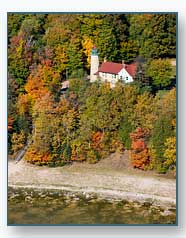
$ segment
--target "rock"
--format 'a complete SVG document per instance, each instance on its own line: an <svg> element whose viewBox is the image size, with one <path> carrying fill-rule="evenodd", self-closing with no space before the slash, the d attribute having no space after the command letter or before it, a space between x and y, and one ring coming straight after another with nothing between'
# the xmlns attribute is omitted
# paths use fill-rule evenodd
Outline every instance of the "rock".
<svg viewBox="0 0 186 238"><path fill-rule="evenodd" d="M171 211L167 210L164 211L159 213L163 216L169 216L173 214Z"/></svg>
<svg viewBox="0 0 186 238"><path fill-rule="evenodd" d="M28 200L29 202L33 199L32 198L31 196L26 196L25 199L26 203Z"/></svg>

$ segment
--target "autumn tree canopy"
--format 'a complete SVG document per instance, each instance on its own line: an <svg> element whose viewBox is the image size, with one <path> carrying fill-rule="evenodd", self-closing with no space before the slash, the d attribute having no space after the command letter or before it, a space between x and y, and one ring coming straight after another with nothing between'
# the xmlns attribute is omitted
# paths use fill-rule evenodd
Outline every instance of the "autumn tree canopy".
<svg viewBox="0 0 186 238"><path fill-rule="evenodd" d="M176 71L173 63L176 57L176 14L108 14L104 13L80 14L26 14L10 13L8 17L8 136L9 154L13 156L17 154L19 150L29 143L25 158L28 162L40 165L61 166L74 161L87 161L91 163L95 163L116 151L122 152L127 149L131 151L131 162L133 167L141 169L155 169L160 172L165 172L169 170L176 170ZM99 82L91 84L87 79L90 72L90 58L91 50L94 45L98 48L100 63L106 57L108 61L119 62L124 60L128 63L138 61L138 67L133 83L124 85L119 81L112 90L107 82L103 84ZM68 78L70 86L65 93L61 93L61 83Z"/></svg>

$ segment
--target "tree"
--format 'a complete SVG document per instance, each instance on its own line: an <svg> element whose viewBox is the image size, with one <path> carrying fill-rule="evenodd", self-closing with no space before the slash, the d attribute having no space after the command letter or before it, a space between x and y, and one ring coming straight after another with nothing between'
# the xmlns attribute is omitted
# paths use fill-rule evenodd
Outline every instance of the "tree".
<svg viewBox="0 0 186 238"><path fill-rule="evenodd" d="M153 58L155 59L160 58L175 57L176 55L176 43L175 45L176 39L176 14L153 14L153 15L146 28L144 29L143 34L144 42L141 48L141 54L147 58Z"/></svg>
<svg viewBox="0 0 186 238"><path fill-rule="evenodd" d="M150 161L150 157L146 143L146 137L148 136L148 132L145 130L139 127L134 131L134 132L130 134L130 137L132 141L131 150L131 154L132 164L134 168L144 169L149 165Z"/></svg>
<svg viewBox="0 0 186 238"><path fill-rule="evenodd" d="M60 166L76 161L86 161L94 163L116 151L122 152L124 148L131 149L131 155L133 166L142 169L153 168L159 171L166 171L170 169L175 169L175 127L172 122L176 120L175 68L170 63L170 58L175 57L176 15L172 14L46 14L15 14L8 14L9 23L8 36L8 101L9 114L8 129L9 150L17 151L16 145L21 146L29 141L29 147L25 156L28 161L39 165ZM117 83L115 87L111 89L109 83L103 83L99 80L92 84L85 77L90 68L90 54L94 44L98 49L100 63L106 55L109 61L119 62L123 59L129 63L136 59L139 63L135 81L129 84ZM69 88L61 94L61 82L66 79L69 81ZM21 143L22 133L25 139Z"/></svg>
<svg viewBox="0 0 186 238"><path fill-rule="evenodd" d="M10 116L8 116L8 130L11 131L13 129L13 125L14 119Z"/></svg>
<svg viewBox="0 0 186 238"><path fill-rule="evenodd" d="M56 45L54 48L53 64L54 68L59 74L63 75L65 72L66 66L67 68L67 56L65 48L63 45L59 44L60 45Z"/></svg>
<svg viewBox="0 0 186 238"><path fill-rule="evenodd" d="M20 28L20 32L22 35L24 40L25 39L30 45L31 43L31 42L36 35L41 31L41 27L37 18L35 15L28 15L23 21Z"/></svg>
<svg viewBox="0 0 186 238"><path fill-rule="evenodd" d="M130 149L131 148L131 144L132 142L130 137L130 133L133 133L131 132L135 129L134 128L129 121L127 117L125 118L124 118L120 125L119 131L118 132L122 142L123 142L124 146L126 149Z"/></svg>
<svg viewBox="0 0 186 238"><path fill-rule="evenodd" d="M14 36L10 38L10 42L8 51L8 63L9 73L14 76L15 79L20 91L24 93L24 85L30 72L30 68L35 60L35 53L37 50L40 43L41 36L44 32L43 27L45 15L40 14L36 15L23 14L19 16L15 14L11 14L9 19L13 20L12 24L15 25L17 35L14 35L14 28L10 30ZM15 19L21 20L22 21L15 24ZM19 30L17 29L19 25Z"/></svg>
<svg viewBox="0 0 186 238"><path fill-rule="evenodd" d="M175 76L174 73L173 67L172 67L169 59L156 59L149 62L146 67L146 73L147 77L149 77L152 82L153 85L160 89L167 86L171 85L172 82Z"/></svg>
<svg viewBox="0 0 186 238"><path fill-rule="evenodd" d="M13 156L17 156L16 155L24 146L26 141L25 141L26 139L23 131L22 130L19 134L17 133L13 133L12 138L11 140L12 144L11 150L13 154Z"/></svg>
<svg viewBox="0 0 186 238"><path fill-rule="evenodd" d="M91 58L91 52L94 45L92 40L86 35L84 35L83 38L82 42L83 52L86 58L86 62L85 64L88 70L89 68L90 70Z"/></svg>
<svg viewBox="0 0 186 238"><path fill-rule="evenodd" d="M154 123L155 118L156 120L156 116L154 112L156 105L156 101L153 97L149 92L146 91L142 94L137 96L136 104L134 105L133 109L133 113L131 113L129 118L131 123L135 128L137 127L141 127L149 131L152 130Z"/></svg>
<svg viewBox="0 0 186 238"><path fill-rule="evenodd" d="M18 32L22 23L25 18L25 17L29 16L26 14L22 14L8 13L8 35L9 39L10 39L16 35L17 35Z"/></svg>
<svg viewBox="0 0 186 238"><path fill-rule="evenodd" d="M133 62L138 55L139 51L139 49L137 45L136 41L132 40L130 40L126 42L122 42L121 44L120 55L121 53L121 58L125 60L126 63L130 63Z"/></svg>
<svg viewBox="0 0 186 238"><path fill-rule="evenodd" d="M170 137L166 139L165 146L166 150L165 148L164 156L166 159L164 163L165 166L169 169L169 168L175 171L176 171L176 137L174 136L175 137Z"/></svg>
<svg viewBox="0 0 186 238"><path fill-rule="evenodd" d="M60 91L60 74L54 70L53 65L52 67L51 62L50 60L46 60L41 64L38 65L31 73L26 84L25 85L25 89L28 95L28 96L32 101L32 103L43 96L44 95L50 93L56 98L54 99L58 99Z"/></svg>
<svg viewBox="0 0 186 238"><path fill-rule="evenodd" d="M82 50L80 35L76 34L75 33L74 37L71 37L69 44L67 48L68 65L67 63L67 65L69 73L72 79L73 78L77 78L77 77L81 78L85 75L81 74L79 75L77 74L81 71L79 70L83 70L84 66L83 61L83 48Z"/></svg>
<svg viewBox="0 0 186 238"><path fill-rule="evenodd" d="M165 156L165 149L166 151L168 145L167 144L170 139L169 138L175 137L175 124L172 122L175 122L176 118L176 92L175 88L165 94L157 101L157 105L158 105L156 113L157 113L157 118L154 122L154 124L150 140L153 149L155 153L154 166L159 172L164 173L169 169L169 165L168 167L166 162L167 158Z"/></svg>
<svg viewBox="0 0 186 238"><path fill-rule="evenodd" d="M29 74L29 67L31 59L31 56L29 51L21 34L17 36L11 38L10 43L10 45L8 55L8 66L9 74L13 75L17 84L20 92L24 91L24 85Z"/></svg>
<svg viewBox="0 0 186 238"><path fill-rule="evenodd" d="M140 50L139 53L147 59L151 58L156 59L160 58L175 57L176 53L176 14L133 14L129 15L129 20L130 24L129 33L130 39L135 40L137 43Z"/></svg>
<svg viewBox="0 0 186 238"><path fill-rule="evenodd" d="M81 31L82 35L89 38L98 49L99 51L99 55L100 61L103 61L104 57L107 57L108 60L113 60L118 61L120 56L119 53L120 43L126 39L125 33L127 32L126 27L127 29L126 19L124 15L120 14L117 15L113 14L82 14L79 16Z"/></svg>

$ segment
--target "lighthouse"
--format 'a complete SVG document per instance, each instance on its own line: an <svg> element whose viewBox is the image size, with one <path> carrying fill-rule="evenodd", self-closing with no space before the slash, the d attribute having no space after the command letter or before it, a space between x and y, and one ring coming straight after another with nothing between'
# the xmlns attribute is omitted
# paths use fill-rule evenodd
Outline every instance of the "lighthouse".
<svg viewBox="0 0 186 238"><path fill-rule="evenodd" d="M90 82L95 82L97 79L97 75L94 74L98 71L99 65L98 51L96 47L95 46L92 48L91 55L91 60L90 75Z"/></svg>

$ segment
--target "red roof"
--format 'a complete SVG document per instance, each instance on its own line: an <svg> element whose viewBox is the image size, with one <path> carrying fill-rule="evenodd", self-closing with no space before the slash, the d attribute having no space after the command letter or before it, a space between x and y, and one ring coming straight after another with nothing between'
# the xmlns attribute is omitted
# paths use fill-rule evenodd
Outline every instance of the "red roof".
<svg viewBox="0 0 186 238"><path fill-rule="evenodd" d="M97 75L98 75L99 72L101 72L113 74L118 74L123 68L124 67L123 64L119 63L107 62L103 62L98 70L99 71L94 74ZM128 73L133 77L135 76L136 71L137 67L137 63L135 62L133 63L129 65L130 64L125 64L125 68Z"/></svg>
<svg viewBox="0 0 186 238"><path fill-rule="evenodd" d="M131 64L126 64L125 67L126 71L133 77L135 77L138 64L139 63L135 62Z"/></svg>

